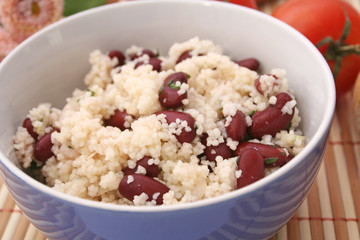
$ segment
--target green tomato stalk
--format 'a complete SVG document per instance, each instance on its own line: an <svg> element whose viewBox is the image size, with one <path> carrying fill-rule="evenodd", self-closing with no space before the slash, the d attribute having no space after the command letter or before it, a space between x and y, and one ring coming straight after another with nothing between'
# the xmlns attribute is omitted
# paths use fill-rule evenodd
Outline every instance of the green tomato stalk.
<svg viewBox="0 0 360 240"><path fill-rule="evenodd" d="M329 44L324 56L326 60L335 61L335 63L333 71L333 75L335 80L340 70L343 57L344 57L351 54L355 54L360 56L360 44L350 45L344 42L350 33L351 29L351 22L348 16L346 9L344 7L345 19L345 23L341 37L336 41L331 37L330 36L326 37L319 42L316 46L316 47L320 47L326 44Z"/></svg>

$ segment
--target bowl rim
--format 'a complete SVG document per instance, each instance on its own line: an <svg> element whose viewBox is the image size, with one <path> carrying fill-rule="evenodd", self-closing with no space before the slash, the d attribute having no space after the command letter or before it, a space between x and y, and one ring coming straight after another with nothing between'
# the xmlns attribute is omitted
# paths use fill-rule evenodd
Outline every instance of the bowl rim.
<svg viewBox="0 0 360 240"><path fill-rule="evenodd" d="M269 182L274 182L282 176L288 171L294 168L302 162L315 148L320 141L327 133L330 128L335 108L335 84L328 83L326 91L329 99L323 118L320 125L313 136L302 151L288 163L270 175L258 181L243 188L211 198L188 203L181 203L172 205L150 206L141 206L119 205L111 203L98 202L66 194L51 188L44 184L32 178L15 165L1 150L0 153L0 160L3 164L6 170L17 177L19 179L42 193L58 200L67 202L72 205L76 205L105 210L112 211L144 213L174 211L203 207L210 205L220 204L229 201L233 201L240 197L248 194L266 186ZM296 36L305 45L312 50L314 57L317 57L320 63L321 70L324 76L333 82L333 77L330 69L327 63L321 54L313 44L304 36L292 27L281 21L271 16L257 10L229 3L224 2L200 0L169 0L165 1L161 0L148 0L144 1L132 1L115 3L83 11L67 17L44 28L31 36L20 44L5 58L0 66L0 73L10 60L30 42L63 24L76 20L88 15L94 15L115 8L125 8L129 6L142 5L165 4L189 4L201 7L211 7L215 8L232 9L237 8L241 11L247 12L272 23ZM4 179L5 184L7 179Z"/></svg>

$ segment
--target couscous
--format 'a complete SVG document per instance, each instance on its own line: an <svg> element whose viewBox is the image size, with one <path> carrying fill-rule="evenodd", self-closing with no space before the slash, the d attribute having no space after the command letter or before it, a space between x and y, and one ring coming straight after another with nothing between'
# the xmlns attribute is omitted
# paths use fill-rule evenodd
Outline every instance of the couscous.
<svg viewBox="0 0 360 240"><path fill-rule="evenodd" d="M75 89L63 109L54 108L50 103L42 103L31 109L13 139L16 156L24 169L30 172L40 171L44 183L59 191L79 197L108 203L134 205L168 205L195 201L220 195L248 185L264 177L288 162L305 147L305 138L299 128L300 118L293 90L289 89L285 69L274 69L266 74L260 74L256 71L260 63L254 58L237 61L223 54L222 49L211 41L195 37L185 42L175 44L170 48L167 56L161 56L154 51L137 46L130 46L124 54L117 49L105 53L95 50L90 54L91 71L85 76L86 90Z"/></svg>

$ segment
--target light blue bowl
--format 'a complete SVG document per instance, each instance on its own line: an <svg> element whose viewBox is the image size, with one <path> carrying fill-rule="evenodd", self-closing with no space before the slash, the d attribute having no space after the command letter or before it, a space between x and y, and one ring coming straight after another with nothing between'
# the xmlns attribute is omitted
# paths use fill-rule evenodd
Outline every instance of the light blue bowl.
<svg viewBox="0 0 360 240"><path fill-rule="evenodd" d="M265 239L273 235L291 218L306 196L315 178L322 159L335 106L335 91L331 73L323 58L314 46L298 32L279 21L258 11L230 4L211 1L140 1L110 5L85 12L65 19L32 36L12 52L0 65L0 173L20 209L43 234L52 239L248 239ZM24 118L28 110L42 102L50 102L60 108L75 87L83 87L82 80L89 69L88 55L94 48L106 51L115 48L124 49L134 44L150 48L158 48L163 55L173 43L189 39L195 36L211 40L223 47L225 54L240 58L255 57L261 60L263 73L269 72L271 68L281 67L287 70L290 87L295 90L302 119L302 128L309 141L305 149L289 163L271 175L249 186L218 197L182 205L138 207L107 204L72 197L56 191L32 179L17 167L12 148L12 137Z"/></svg>

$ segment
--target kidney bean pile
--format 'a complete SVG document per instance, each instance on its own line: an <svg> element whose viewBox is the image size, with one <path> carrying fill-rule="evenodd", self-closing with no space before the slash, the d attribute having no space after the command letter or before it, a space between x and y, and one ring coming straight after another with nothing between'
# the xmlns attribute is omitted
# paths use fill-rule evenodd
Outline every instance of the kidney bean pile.
<svg viewBox="0 0 360 240"><path fill-rule="evenodd" d="M281 167L294 157L278 145L269 145L252 141L254 139L261 140L263 136L268 135L275 136L279 131L287 129L290 125L295 111L295 107L291 108L291 113L283 111L284 106L293 99L288 93L282 92L276 95L276 102L265 109L254 113L250 115L252 124L248 127L245 114L239 110L232 116L223 116L229 120L225 128L226 132L224 137L239 142L235 151L231 150L226 141L217 145L208 145L208 134L204 133L200 138L204 148L204 153L199 158L203 156L209 161L216 163L216 158L220 156L224 159L237 157L237 171L242 172L237 179L237 189L244 187L264 177L265 168ZM190 76L184 72L175 72L166 77L160 89L158 98L163 110L153 113L157 115L163 115L167 123L178 126L179 134L174 134L179 143L192 143L197 136L196 131L197 127L194 117L187 113L183 112L184 101L188 101L188 92L186 87ZM128 166L123 169L124 176L119 185L118 190L122 196L131 201L137 196L145 193L150 201L157 205L163 204L163 195L170 190L164 183L157 178L161 171L152 156L145 156L137 161L135 166ZM34 155L38 161L44 162L53 157L51 135L54 131L60 131L55 129L39 137L32 124L30 118L26 118L22 125L35 140ZM110 117L104 120L104 126L111 126L123 130L131 128L131 123L137 119L123 110L117 109ZM154 71L160 72L162 62L155 53L145 48L140 54L133 54L127 57L133 60L147 54L150 60L146 63L140 61L135 64L135 69L145 64L151 65ZM233 62L254 71L258 71L260 63L255 57ZM115 67L119 67L125 64L126 57L120 50L111 50L107 55L112 59L116 58L118 63ZM182 53L175 63L179 63L189 58L193 57L190 50ZM261 88L260 77L255 81L254 86L260 94L264 94Z"/></svg>

